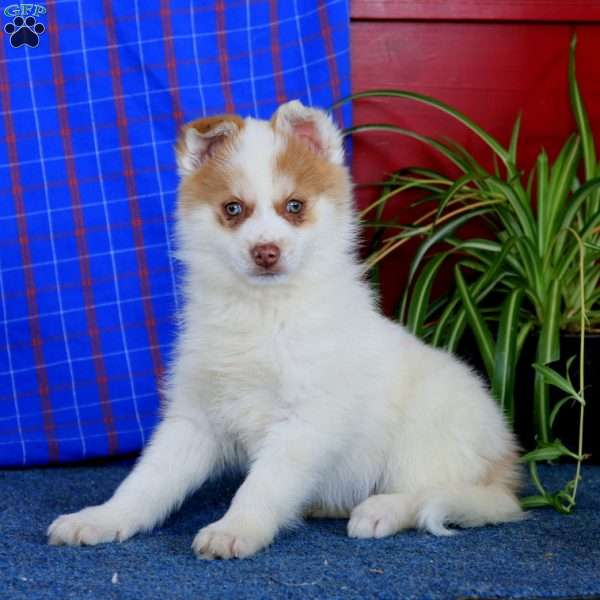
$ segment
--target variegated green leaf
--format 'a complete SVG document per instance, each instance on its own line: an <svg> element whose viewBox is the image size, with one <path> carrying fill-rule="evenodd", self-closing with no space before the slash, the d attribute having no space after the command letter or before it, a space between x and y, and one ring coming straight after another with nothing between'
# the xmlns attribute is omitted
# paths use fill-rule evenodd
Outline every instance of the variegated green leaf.
<svg viewBox="0 0 600 600"><path fill-rule="evenodd" d="M461 272L460 265L455 265L455 278L458 290L465 308L467 320L472 330L480 351L486 371L490 380L493 378L494 364L493 340L487 324L479 311Z"/></svg>
<svg viewBox="0 0 600 600"><path fill-rule="evenodd" d="M506 299L502 307L495 350L495 365L492 380L492 391L511 424L514 418L514 387L517 358L517 341L519 330L520 310L525 291L521 288L515 288Z"/></svg>

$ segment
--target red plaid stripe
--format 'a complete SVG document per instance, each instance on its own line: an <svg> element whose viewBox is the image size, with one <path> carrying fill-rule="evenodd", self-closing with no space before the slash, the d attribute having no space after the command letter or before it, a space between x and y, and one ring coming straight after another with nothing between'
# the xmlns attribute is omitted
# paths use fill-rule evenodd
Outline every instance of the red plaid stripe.
<svg viewBox="0 0 600 600"><path fill-rule="evenodd" d="M146 257L144 237L142 229L142 220L138 203L134 169L128 134L128 123L121 82L121 70L111 0L104 0L105 24L107 35L109 60L112 76L114 98L121 151L121 155L124 167L124 174L131 218L131 223L139 275L144 315L155 377L158 383L162 375L163 368L151 298L152 292L149 279L149 271Z"/></svg>
<svg viewBox="0 0 600 600"><path fill-rule="evenodd" d="M72 205L72 211L75 227L74 231L78 250L82 292L97 384L103 420L107 433L109 454L115 454L118 450L118 439L111 407L107 373L103 357L102 347L95 309L95 302L86 233L86 227L82 208L75 162L73 157L72 134L70 129L60 47L60 37L57 25L56 11L53 0L47 3L49 27L48 28L54 84L57 101L57 108L65 157L68 187Z"/></svg>
<svg viewBox="0 0 600 600"><path fill-rule="evenodd" d="M334 47L333 43L332 32L329 21L329 17L327 11L327 5L325 0L318 0L319 9L318 11L327 57L327 63L331 80L331 85L336 99L340 98L340 82Z"/></svg>
<svg viewBox="0 0 600 600"><path fill-rule="evenodd" d="M282 70L283 72L281 57L281 53L279 35L279 29L278 0L270 0L270 22L271 44L271 50L273 66L276 97L277 103L282 105L286 100L285 85Z"/></svg>
<svg viewBox="0 0 600 600"><path fill-rule="evenodd" d="M327 11L327 5L325 0L318 0L318 11L323 38L327 56L327 62L334 99L337 100L341 98L341 87L334 47L333 42L332 32ZM342 108L339 107L333 112L339 123L343 122L342 113Z"/></svg>
<svg viewBox="0 0 600 600"><path fill-rule="evenodd" d="M230 81L226 33L225 34L226 25L224 0L217 0L215 3L217 29L216 33L218 49L218 56L221 74L222 86L222 91L225 101L225 109L227 113L234 113L234 105Z"/></svg>
<svg viewBox="0 0 600 600"><path fill-rule="evenodd" d="M167 72L171 98L173 106L173 117L177 129L181 124L184 117L178 87L179 87L176 66L176 59L172 37L173 35L171 21L172 18L168 0L161 0L160 13L164 36L164 40L166 63Z"/></svg>
<svg viewBox="0 0 600 600"><path fill-rule="evenodd" d="M52 413L52 406L44 355L42 338L37 301L37 294L33 271L30 267L32 263L29 244L29 236L27 224L20 170L18 166L18 155L16 141L16 134L11 112L11 103L8 74L5 61L4 43L0 43L0 84L6 136L10 162L16 165L10 168L11 186L12 194L17 214L18 237L26 287L26 295L29 318L29 323L38 388L43 414L43 428L48 445L49 462L55 462L59 460L59 446L56 437L56 427Z"/></svg>

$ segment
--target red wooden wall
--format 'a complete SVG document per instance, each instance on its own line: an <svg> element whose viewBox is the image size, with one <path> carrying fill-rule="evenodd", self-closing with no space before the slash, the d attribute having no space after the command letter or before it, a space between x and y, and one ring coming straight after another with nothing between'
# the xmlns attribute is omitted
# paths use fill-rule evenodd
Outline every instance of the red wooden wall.
<svg viewBox="0 0 600 600"><path fill-rule="evenodd" d="M506 145L518 110L523 111L520 153L522 166L528 169L542 145L553 157L574 126L569 107L567 77L569 45L573 32L577 33L577 74L594 130L600 134L600 2L596 0L351 0L353 87L355 92L375 88L398 88L419 92L443 100L467 114ZM453 137L479 156L488 151L473 135L446 115L407 100L362 100L354 105L355 124L370 122L390 122L428 135ZM385 173L410 165L442 167L435 153L416 142L389 134L363 133L354 138L353 170L356 183L379 181ZM409 250L395 259L384 274L384 294L388 308L401 286L402 263L409 260ZM372 195L362 190L359 194L359 203L364 206ZM401 203L394 210L402 212Z"/></svg>

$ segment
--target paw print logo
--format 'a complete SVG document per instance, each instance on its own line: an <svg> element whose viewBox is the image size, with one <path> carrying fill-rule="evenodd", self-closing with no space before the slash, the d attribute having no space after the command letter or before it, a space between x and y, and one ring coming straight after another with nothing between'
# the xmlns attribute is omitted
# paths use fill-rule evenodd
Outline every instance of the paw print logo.
<svg viewBox="0 0 600 600"><path fill-rule="evenodd" d="M37 19L33 16L29 16L25 18L17 16L13 18L12 23L7 23L4 28L5 32L10 35L10 43L13 48L17 48L24 45L34 48L39 45L39 36L44 33L46 27L42 24L37 22Z"/></svg>

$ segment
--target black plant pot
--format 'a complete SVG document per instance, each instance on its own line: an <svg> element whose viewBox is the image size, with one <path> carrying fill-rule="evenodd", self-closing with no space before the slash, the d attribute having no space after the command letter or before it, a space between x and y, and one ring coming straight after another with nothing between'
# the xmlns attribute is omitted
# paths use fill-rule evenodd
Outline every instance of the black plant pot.
<svg viewBox="0 0 600 600"><path fill-rule="evenodd" d="M600 390L600 334L587 334L585 340L585 357L584 370L586 403L584 422L584 453L591 455L587 462L600 465L600 403L598 397ZM535 446L535 429L533 416L534 380L535 371L531 365L535 362L537 337L533 334L525 343L517 368L515 390L515 409L514 428L523 450L532 450ZM572 451L577 452L579 427L579 404L567 402L559 411L552 429L552 438L558 438ZM571 380L577 390L579 386L579 334L561 334L561 359L549 365L561 375L566 375L566 365L570 357L576 356L570 368ZM486 377L476 344L469 331L464 337L458 353L480 373ZM551 387L550 397L552 406L566 395L561 390Z"/></svg>

